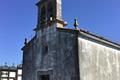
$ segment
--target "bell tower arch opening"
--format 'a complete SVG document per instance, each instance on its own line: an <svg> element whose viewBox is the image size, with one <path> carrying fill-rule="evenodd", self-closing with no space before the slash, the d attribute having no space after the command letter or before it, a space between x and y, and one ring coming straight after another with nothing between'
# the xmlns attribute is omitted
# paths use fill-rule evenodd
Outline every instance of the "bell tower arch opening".
<svg viewBox="0 0 120 80"><path fill-rule="evenodd" d="M36 4L38 8L38 19L37 28L34 30L38 30L43 28L46 27L50 26L52 24L57 24L56 27L63 27L67 25L66 22L65 23L62 19L62 9L61 4L62 6L61 1L62 0L41 0Z"/></svg>

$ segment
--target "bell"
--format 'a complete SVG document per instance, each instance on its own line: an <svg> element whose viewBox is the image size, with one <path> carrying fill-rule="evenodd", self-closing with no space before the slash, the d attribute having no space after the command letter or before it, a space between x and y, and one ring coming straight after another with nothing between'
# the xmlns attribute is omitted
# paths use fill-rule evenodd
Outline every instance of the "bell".
<svg viewBox="0 0 120 80"><path fill-rule="evenodd" d="M79 25L78 22L78 20L76 19L74 19L74 25L75 29L77 29Z"/></svg>
<svg viewBox="0 0 120 80"><path fill-rule="evenodd" d="M50 21L53 21L53 17L50 17Z"/></svg>

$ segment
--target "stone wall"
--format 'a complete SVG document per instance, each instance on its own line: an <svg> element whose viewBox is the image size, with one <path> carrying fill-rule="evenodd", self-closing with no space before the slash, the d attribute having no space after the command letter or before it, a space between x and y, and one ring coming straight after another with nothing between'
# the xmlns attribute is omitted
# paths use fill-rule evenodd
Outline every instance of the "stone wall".
<svg viewBox="0 0 120 80"><path fill-rule="evenodd" d="M74 33L68 31L70 30L59 29L57 32L57 53L55 54L55 58L54 73L54 79L52 80L79 80L79 69L78 60L78 56L77 52L78 54L77 41L77 35Z"/></svg>
<svg viewBox="0 0 120 80"><path fill-rule="evenodd" d="M50 70L53 70L53 65L54 63L53 58L55 57L53 57L56 52L56 29L53 25L52 27L48 27L38 31L36 34L36 36L27 44L26 45L23 49L23 80L40 80L37 78L39 78L38 76L43 74L39 74L41 73L45 74L44 73L48 74ZM47 53L45 50L46 45L48 48Z"/></svg>
<svg viewBox="0 0 120 80"><path fill-rule="evenodd" d="M76 33L69 32L68 30L64 30L56 28L56 25L53 25L53 26L45 28L37 32L35 38L28 43L23 50L23 80L40 80L39 77L41 75L48 75L50 76L50 80L79 80L79 73L78 56L78 46L77 37ZM48 49L47 54L44 50L44 47L47 45L48 47Z"/></svg>
<svg viewBox="0 0 120 80"><path fill-rule="evenodd" d="M85 39L85 38L80 37L78 38L79 50L79 60L80 76L80 80L120 80L120 50L118 50L114 48L112 48L106 45L100 44L100 43Z"/></svg>

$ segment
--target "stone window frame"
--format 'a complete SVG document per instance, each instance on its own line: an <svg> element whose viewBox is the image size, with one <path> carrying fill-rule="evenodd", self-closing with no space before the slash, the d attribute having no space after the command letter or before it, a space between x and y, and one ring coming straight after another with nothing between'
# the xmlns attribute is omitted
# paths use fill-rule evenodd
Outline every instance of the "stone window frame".
<svg viewBox="0 0 120 80"><path fill-rule="evenodd" d="M43 45L43 53L44 55L48 54L49 50L48 44L46 43L44 44Z"/></svg>

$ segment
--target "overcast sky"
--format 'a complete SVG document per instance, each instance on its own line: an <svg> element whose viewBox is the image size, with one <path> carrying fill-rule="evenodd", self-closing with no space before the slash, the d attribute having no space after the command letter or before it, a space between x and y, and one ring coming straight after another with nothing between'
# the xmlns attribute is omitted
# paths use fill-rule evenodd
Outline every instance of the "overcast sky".
<svg viewBox="0 0 120 80"><path fill-rule="evenodd" d="M36 27L37 21L37 7L34 5L36 4L38 0L0 0L0 65L2 65L6 62L10 65L13 63L18 64L22 62L22 53L21 48L22 48L24 44L24 38L28 38L29 39L34 35L34 31L32 30ZM73 24L74 18L78 18L79 24L79 28L81 28L89 31L98 35L100 35L106 38L115 42L120 43L120 4L120 0L64 0L62 1L63 5L63 19L68 22L68 26L66 27L73 28Z"/></svg>

